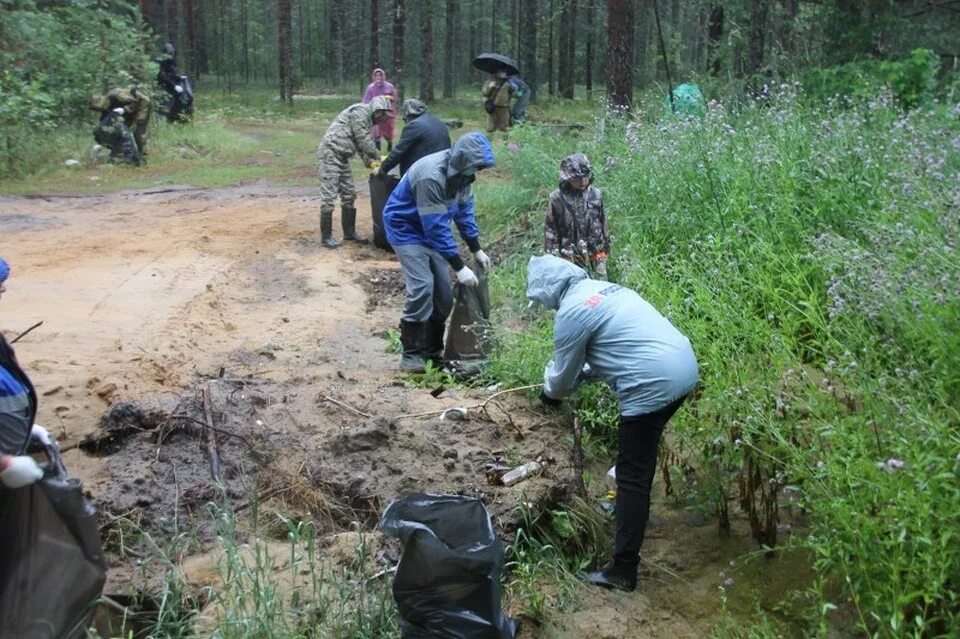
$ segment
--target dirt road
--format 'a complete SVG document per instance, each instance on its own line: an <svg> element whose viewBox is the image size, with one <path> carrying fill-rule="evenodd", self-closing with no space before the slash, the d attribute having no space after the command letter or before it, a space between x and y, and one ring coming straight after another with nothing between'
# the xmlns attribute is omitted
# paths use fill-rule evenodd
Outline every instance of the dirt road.
<svg viewBox="0 0 960 639"><path fill-rule="evenodd" d="M346 246L335 252L318 247L316 189L256 183L214 190L168 187L85 197L0 197L0 252L14 267L0 310L0 330L12 337L40 320L44 323L17 344L17 353L41 394L39 420L68 448L67 463L106 514L130 516L160 532L182 524L210 494L209 466L196 424L203 416L198 389L212 387L224 481L236 505L268 492L277 511L315 517L334 533L356 521L369 526L386 501L408 491L450 491L482 497L501 526L517 521L519 501L546 506L570 470L565 435L521 398L505 398L503 408L459 422L441 421L435 416L398 420L397 415L422 413L479 401L468 393L447 391L434 398L426 388L411 387L393 371L397 356L387 352L386 331L398 322L402 284L395 259L369 246ZM584 637L695 636L715 598L716 570L742 549L736 542L718 549L711 527L676 510L653 523L651 556L676 574L696 564L697 575L666 579L652 594L627 595L588 591L580 611L551 613L548 625L528 627L523 636ZM508 489L487 486L482 467L497 454L524 460L544 456L553 461L545 475ZM161 421L116 411L127 403L157 406ZM127 565L113 562L110 587L120 588L132 577ZM358 201L362 231L371 235L368 200ZM181 427L168 428L170 415L188 415Z"/></svg>

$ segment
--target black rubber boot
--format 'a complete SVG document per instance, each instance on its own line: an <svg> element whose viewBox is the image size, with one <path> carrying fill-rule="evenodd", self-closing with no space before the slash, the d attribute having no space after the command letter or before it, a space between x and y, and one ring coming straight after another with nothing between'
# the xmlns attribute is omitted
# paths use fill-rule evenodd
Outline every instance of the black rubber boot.
<svg viewBox="0 0 960 639"><path fill-rule="evenodd" d="M359 243L366 244L369 240L356 232L355 226L356 220L356 209L352 206L343 206L341 212L342 226L345 240L353 241Z"/></svg>
<svg viewBox="0 0 960 639"><path fill-rule="evenodd" d="M582 580L607 589L616 589L628 592L632 592L636 589L637 581L637 566L620 564L612 562L597 571L580 574Z"/></svg>
<svg viewBox="0 0 960 639"><path fill-rule="evenodd" d="M401 320L401 333L402 355L400 365L400 370L409 373L421 373L425 371L425 363L423 358L426 323L405 321Z"/></svg>
<svg viewBox="0 0 960 639"><path fill-rule="evenodd" d="M320 216L321 240L322 245L331 249L335 249L339 247L341 243L332 237L332 211L321 211Z"/></svg>
<svg viewBox="0 0 960 639"><path fill-rule="evenodd" d="M436 367L441 368L444 364L443 356L444 342L445 322L436 318L431 318L426 325L426 332L424 352L424 357L432 362Z"/></svg>

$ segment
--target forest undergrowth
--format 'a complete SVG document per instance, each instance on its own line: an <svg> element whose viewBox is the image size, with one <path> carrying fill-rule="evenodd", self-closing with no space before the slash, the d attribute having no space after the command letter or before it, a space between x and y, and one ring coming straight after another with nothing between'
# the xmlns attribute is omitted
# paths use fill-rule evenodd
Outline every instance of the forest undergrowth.
<svg viewBox="0 0 960 639"><path fill-rule="evenodd" d="M733 517L746 517L759 548L769 553L798 550L813 558L816 579L798 586L807 609L805 634L825 636L838 608L850 609L860 632L875 637L955 637L960 630L960 414L960 259L960 105L929 100L907 112L890 92L814 104L797 84L782 84L769 96L730 107L713 101L703 119L636 119L603 113L581 136L556 136L535 127L516 127L497 151L516 188L478 185L478 217L502 244L494 277L495 304L499 346L491 374L508 385L536 383L551 352L551 318L525 308L524 290L526 259L540 249L546 194L555 186L560 159L579 150L590 156L613 236L610 279L639 291L691 339L701 365L701 387L673 421L670 486L677 501L715 517L722 535ZM583 387L575 398L588 451L608 453L616 444L616 406L608 390L596 385ZM760 618L750 636L778 636L776 626Z"/></svg>

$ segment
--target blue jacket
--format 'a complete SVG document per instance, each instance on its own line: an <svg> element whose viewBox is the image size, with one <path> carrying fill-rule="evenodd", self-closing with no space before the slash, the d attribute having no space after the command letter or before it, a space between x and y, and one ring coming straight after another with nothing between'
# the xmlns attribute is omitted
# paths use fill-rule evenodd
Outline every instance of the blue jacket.
<svg viewBox="0 0 960 639"><path fill-rule="evenodd" d="M471 186L474 171L494 166L494 156L489 142L481 132L470 132L456 141L451 149L431 154L418 160L403 177L392 193L384 208L383 219L388 241L395 246L418 244L434 249L447 259L456 271L464 266L450 226L451 221L455 222L462 238L474 252L480 249L479 233L474 214L474 204Z"/></svg>
<svg viewBox="0 0 960 639"><path fill-rule="evenodd" d="M628 417L646 414L659 410L688 394L698 382L698 366L689 340L651 305L632 290L608 282L589 279L584 270L565 260L551 255L532 258L529 263L527 298L557 311L554 330L555 357L546 366L544 393L557 400L570 393L584 378L584 364L590 364L590 374L606 381L618 398L621 415Z"/></svg>

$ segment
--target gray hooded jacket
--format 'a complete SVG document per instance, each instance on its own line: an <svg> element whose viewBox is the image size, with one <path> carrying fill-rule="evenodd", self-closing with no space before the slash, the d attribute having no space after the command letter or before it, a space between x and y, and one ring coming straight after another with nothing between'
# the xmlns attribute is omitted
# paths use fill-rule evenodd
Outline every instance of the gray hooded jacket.
<svg viewBox="0 0 960 639"><path fill-rule="evenodd" d="M698 381L698 367L690 341L651 305L632 290L607 282L589 279L584 270L558 257L547 255L529 259L527 298L556 311L554 338L555 353L545 370L544 391L550 398L559 399L573 391L581 381L584 363L590 364L591 374L606 381L619 399L621 415L628 417L652 413L689 394Z"/></svg>

